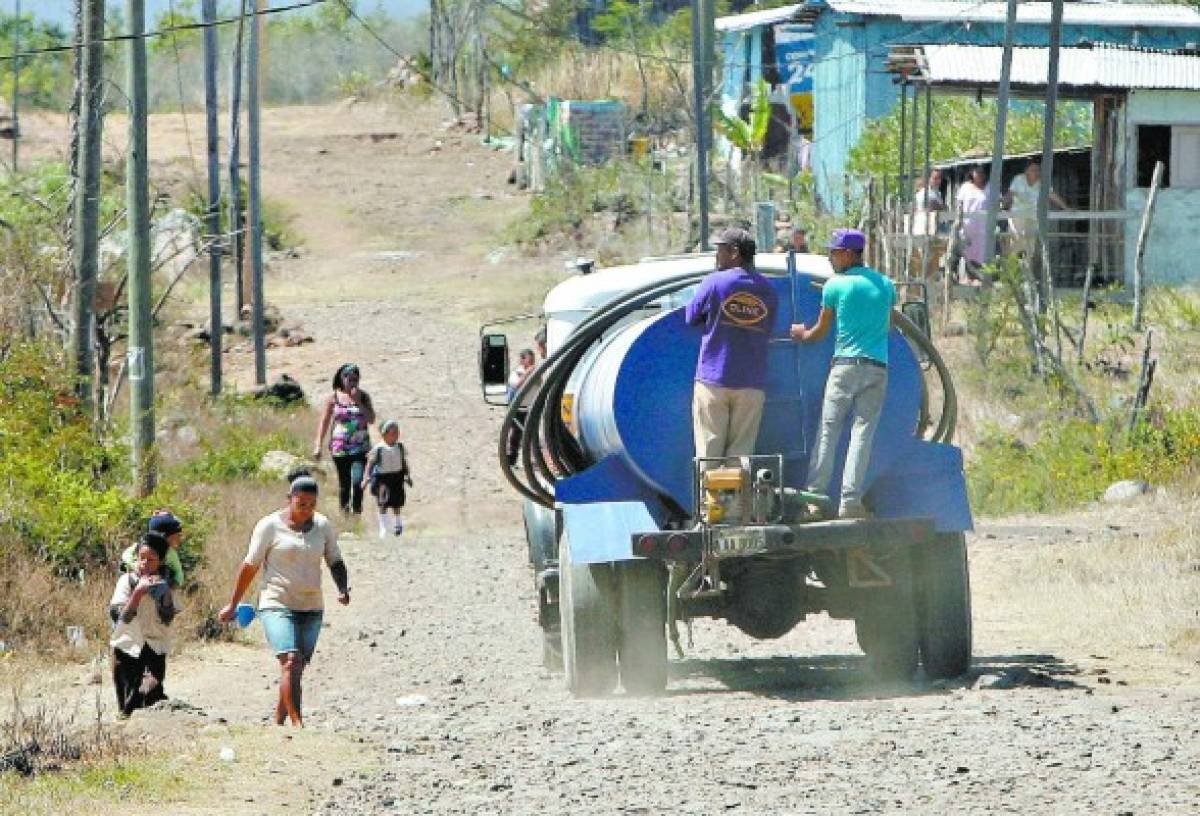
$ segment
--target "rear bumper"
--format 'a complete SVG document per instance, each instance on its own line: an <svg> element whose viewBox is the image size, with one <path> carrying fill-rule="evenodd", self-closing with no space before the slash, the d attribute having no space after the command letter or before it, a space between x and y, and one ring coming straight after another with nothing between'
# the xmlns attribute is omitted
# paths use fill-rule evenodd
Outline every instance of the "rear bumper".
<svg viewBox="0 0 1200 816"><path fill-rule="evenodd" d="M833 551L857 548L887 548L911 546L932 539L935 534L934 520L929 518L835 520L794 525L728 526L703 527L691 530L636 533L631 536L631 555L638 557L668 561L684 561L697 562L706 557L720 559L748 557L773 554L797 554L820 551Z"/></svg>

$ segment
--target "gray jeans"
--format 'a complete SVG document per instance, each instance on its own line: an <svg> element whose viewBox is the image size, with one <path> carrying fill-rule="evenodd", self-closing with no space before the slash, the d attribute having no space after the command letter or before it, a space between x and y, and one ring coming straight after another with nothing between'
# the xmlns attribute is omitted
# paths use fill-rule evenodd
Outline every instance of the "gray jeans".
<svg viewBox="0 0 1200 816"><path fill-rule="evenodd" d="M807 489L813 493L828 494L837 448L847 415L853 410L854 417L843 475L841 494L841 511L861 508L863 486L870 458L872 442L878 425L887 384L887 369L869 365L841 365L831 367L824 397L818 443L814 459L810 463Z"/></svg>

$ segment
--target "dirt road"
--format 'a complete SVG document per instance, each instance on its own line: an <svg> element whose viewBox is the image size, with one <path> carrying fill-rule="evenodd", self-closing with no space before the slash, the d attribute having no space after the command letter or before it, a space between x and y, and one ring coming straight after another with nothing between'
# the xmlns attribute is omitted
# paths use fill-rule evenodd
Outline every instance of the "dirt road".
<svg viewBox="0 0 1200 816"><path fill-rule="evenodd" d="M310 731L362 738L364 765L348 774L312 756L290 756L280 734L280 760L313 809L328 814L423 813L1092 813L1183 814L1200 812L1200 694L1195 667L1156 653L1116 655L1075 643L1015 605L1006 590L1025 551L1093 532L1085 512L1072 519L984 525L970 541L975 592L976 660L970 677L944 686L865 686L852 631L846 624L816 618L778 641L756 642L721 624L698 625L687 659L673 663L666 698L574 701L540 664L540 642L516 499L502 486L493 460L498 417L477 398L474 323L481 312L515 312L561 262L494 253L493 230L526 204L504 188L506 157L480 146L477 138L433 131L427 112L342 109L270 112L266 119L266 189L295 213L307 247L299 258L277 262L267 283L271 300L318 338L315 345L270 351L271 372L288 371L319 396L339 362L356 360L383 416L400 419L417 479L408 531L402 539L342 538L355 590L350 608L331 606L304 698ZM173 673L174 693L213 717L256 724L271 706L270 657L260 649L226 647L221 665L185 659ZM211 802L212 812L272 813L284 800L261 799ZM269 773L266 767L242 762L231 772L248 788ZM232 682L245 687L236 697L224 692Z"/></svg>

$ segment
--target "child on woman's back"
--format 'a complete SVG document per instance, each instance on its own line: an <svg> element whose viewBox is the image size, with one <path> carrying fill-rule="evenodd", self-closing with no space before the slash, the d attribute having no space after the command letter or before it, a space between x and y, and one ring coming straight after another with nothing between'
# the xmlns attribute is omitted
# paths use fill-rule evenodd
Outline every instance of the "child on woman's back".
<svg viewBox="0 0 1200 816"><path fill-rule="evenodd" d="M167 697L162 690L166 668L166 657L171 647L171 635L169 627L177 612L169 584L160 571L169 548L166 538L156 533L146 533L137 545L137 556L133 570L120 576L111 599L109 610L114 627L110 641L113 651L113 676L120 716L128 717L133 710L151 705Z"/></svg>
<svg viewBox="0 0 1200 816"><path fill-rule="evenodd" d="M183 527L181 522L170 510L155 510L148 521L148 531L162 535L170 546L162 565L165 575L172 588L181 588L184 582L184 573L178 550L182 540ZM128 572L134 570L139 544L135 544L123 551L120 568Z"/></svg>
<svg viewBox="0 0 1200 816"><path fill-rule="evenodd" d="M404 445L399 442L399 426L395 420L389 420L381 426L383 441L375 446L368 455L363 484L364 489L368 488L374 473L374 486L370 489L378 501L379 533L381 538L387 537L389 529L388 512L394 514L395 520L391 528L397 537L403 533L403 521L399 513L406 503L405 485L411 487L412 483Z"/></svg>

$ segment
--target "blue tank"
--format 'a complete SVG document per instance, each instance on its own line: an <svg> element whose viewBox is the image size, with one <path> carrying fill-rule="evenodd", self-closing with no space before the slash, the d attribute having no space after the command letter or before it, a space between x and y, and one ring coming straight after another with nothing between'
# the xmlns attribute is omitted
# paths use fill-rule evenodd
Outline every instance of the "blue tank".
<svg viewBox="0 0 1200 816"><path fill-rule="evenodd" d="M613 331L579 363L565 391L573 401L573 432L595 465L557 484L556 501L563 514L572 549L579 563L628 559L629 534L657 528L673 511L693 509L693 443L691 400L702 329L685 324L681 307ZM967 531L972 525L959 448L926 441L917 436L923 389L922 371L912 346L894 329L889 337L889 383L867 478L866 500L879 518L933 518L939 532ZM801 273L770 279L780 293L780 307L769 346L767 395L756 453L783 455L783 485L802 488L813 452L833 345L832 334L820 343L800 344L789 339L788 328L793 322L814 323L820 309L819 277ZM849 429L848 422L830 489L837 496Z"/></svg>

